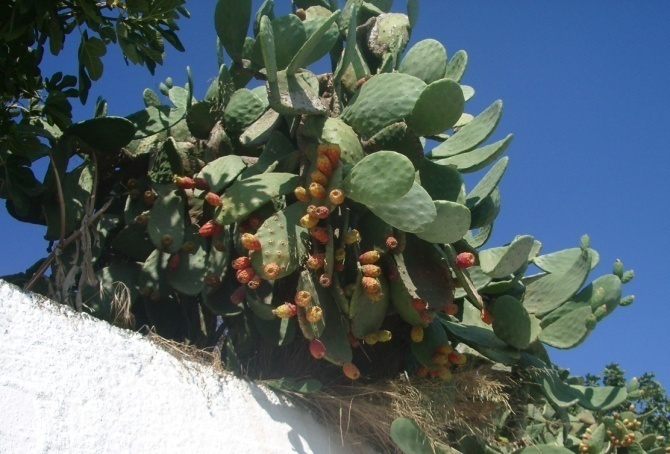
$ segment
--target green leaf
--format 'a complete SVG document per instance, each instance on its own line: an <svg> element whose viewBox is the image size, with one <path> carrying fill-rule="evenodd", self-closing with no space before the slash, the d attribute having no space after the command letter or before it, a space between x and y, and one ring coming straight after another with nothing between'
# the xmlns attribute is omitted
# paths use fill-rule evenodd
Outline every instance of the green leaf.
<svg viewBox="0 0 670 454"><path fill-rule="evenodd" d="M244 44L251 17L252 4L252 0L218 0L215 8L214 17L214 23L217 35L221 43L230 57L235 61L239 62L243 58Z"/></svg>
<svg viewBox="0 0 670 454"><path fill-rule="evenodd" d="M100 57L104 56L106 53L106 47L103 41L95 37L89 38L85 30L81 40L78 55L80 68L84 68L87 72L89 78L94 81L99 79L102 75L103 71L103 65Z"/></svg>
<svg viewBox="0 0 670 454"><path fill-rule="evenodd" d="M433 454L434 452L425 434L413 420L402 417L394 420L390 430L393 441L404 454Z"/></svg>

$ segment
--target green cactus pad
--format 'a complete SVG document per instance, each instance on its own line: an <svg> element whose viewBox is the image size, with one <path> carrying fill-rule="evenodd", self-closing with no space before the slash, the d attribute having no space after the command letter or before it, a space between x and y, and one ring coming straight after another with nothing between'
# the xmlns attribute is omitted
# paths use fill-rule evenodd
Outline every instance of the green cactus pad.
<svg viewBox="0 0 670 454"><path fill-rule="evenodd" d="M162 105L157 107L153 106L147 108L136 112L125 117L128 120L133 123L136 129L133 139L140 139L154 135L171 127L183 119L186 111L185 107L180 107L172 108L167 105Z"/></svg>
<svg viewBox="0 0 670 454"><path fill-rule="evenodd" d="M468 57L467 53L463 50L459 50L453 55L446 66L444 74L444 78L450 79L456 82L460 81L467 67Z"/></svg>
<svg viewBox="0 0 670 454"><path fill-rule="evenodd" d="M442 79L431 83L424 89L417 100L413 109L410 115L407 119L408 126L419 136L428 136L438 134L451 128L459 119L463 113L464 101L463 93L458 83L448 79Z"/></svg>
<svg viewBox="0 0 670 454"><path fill-rule="evenodd" d="M413 298L412 297L402 281L403 280L389 281L389 294L391 303L397 312L403 320L413 326L421 324L421 320L418 311L412 307L411 303Z"/></svg>
<svg viewBox="0 0 670 454"><path fill-rule="evenodd" d="M417 100L426 86L425 82L411 75L400 73L377 74L362 85L357 94L343 111L341 117L344 121L352 126L355 131L367 137L372 136L387 126L410 116Z"/></svg>
<svg viewBox="0 0 670 454"><path fill-rule="evenodd" d="M461 85L461 88L463 92L464 99L466 102L470 100L474 96L475 92L474 88L470 86L466 85Z"/></svg>
<svg viewBox="0 0 670 454"><path fill-rule="evenodd" d="M205 240L198 233L198 229L194 226L190 226L186 231L184 242L191 241L195 244L194 250L189 253L178 251L174 253L179 255L179 265L173 270L168 268L167 273L167 279L169 284L176 290L184 294L194 296L198 295L202 290L204 283L205 272L207 267L207 255Z"/></svg>
<svg viewBox="0 0 670 454"><path fill-rule="evenodd" d="M558 274L567 272L573 265L575 261L579 258L582 253L582 248L570 248L539 256L533 259L533 263L539 268L547 273ZM590 268L591 270L595 268L599 262L599 254L594 249L587 249L590 259Z"/></svg>
<svg viewBox="0 0 670 454"><path fill-rule="evenodd" d="M294 74L301 68L305 68L310 64L318 60L329 52L336 42L339 36L339 30L335 22L340 15L339 11L332 13L326 20L308 10L308 15L307 19L303 24L303 28L307 30L317 25L317 28L311 31L306 31L306 35L309 36L302 46L294 55L286 69L288 75Z"/></svg>
<svg viewBox="0 0 670 454"><path fill-rule="evenodd" d="M498 100L493 103L473 120L441 144L433 149L430 154L431 158L436 159L445 158L453 156L472 150L487 139L495 129L500 119L502 112L502 101Z"/></svg>
<svg viewBox="0 0 670 454"><path fill-rule="evenodd" d="M117 315L113 313L114 301L117 296L116 291L126 291L130 302L135 303L138 298L138 289L139 277L141 270L141 264L131 262L129 263L114 263L96 272L95 276L98 281L98 285L85 287L83 297L86 302L87 311L96 317L114 324L118 324Z"/></svg>
<svg viewBox="0 0 670 454"><path fill-rule="evenodd" d="M292 14L287 14L276 18L271 21L272 29L275 42L281 44L275 47L277 68L280 70L286 69L289 64L304 45L307 39L307 35L302 21L296 16Z"/></svg>
<svg viewBox="0 0 670 454"><path fill-rule="evenodd" d="M529 313L548 313L552 310L558 307L574 295L584 283L588 275L591 263L588 251L582 251L570 268L563 273L557 273L547 274L526 285L526 291L524 299L524 305Z"/></svg>
<svg viewBox="0 0 670 454"><path fill-rule="evenodd" d="M72 124L63 133L76 136L92 148L102 151L111 151L116 152L128 144L135 138L136 130L135 124L126 118L109 116L95 118Z"/></svg>
<svg viewBox="0 0 670 454"><path fill-rule="evenodd" d="M382 204L394 201L408 193L412 187L414 180L414 167L409 159L404 155L391 151L380 151L367 156L357 163L343 182L343 188L347 197L355 201L369 206Z"/></svg>
<svg viewBox="0 0 670 454"><path fill-rule="evenodd" d="M466 198L465 187L461 174L455 169L445 165L438 164L427 159L423 159L419 170L418 177L423 188L429 193L433 200L443 200L460 203L464 203Z"/></svg>
<svg viewBox="0 0 670 454"><path fill-rule="evenodd" d="M469 246L477 249L481 247L488 242L492 233L493 227L493 223L492 223L479 227L476 233L468 232L464 238Z"/></svg>
<svg viewBox="0 0 670 454"><path fill-rule="evenodd" d="M487 172L467 196L466 201L466 205L472 210L484 201L484 199L496 189L507 167L508 161L508 157L503 157Z"/></svg>
<svg viewBox="0 0 670 454"><path fill-rule="evenodd" d="M522 349L526 349L533 340L533 333L536 337L539 330L539 325L536 321L536 329L532 328L531 317L521 303L514 297L507 295L503 295L495 300L493 304L493 330L497 337L507 344L515 348Z"/></svg>
<svg viewBox="0 0 670 454"><path fill-rule="evenodd" d="M413 131L408 128L406 123L401 121L387 126L364 143L367 150L373 152L384 150L394 151L402 154L408 157L416 169L418 170L423 160L423 146L419 137Z"/></svg>
<svg viewBox="0 0 670 454"><path fill-rule="evenodd" d="M245 301L250 310L254 313L255 316L262 320L267 321L278 320L277 316L272 312L281 302L274 301L275 299L274 284L270 282L264 281L257 289L252 290L247 287L245 293Z"/></svg>
<svg viewBox="0 0 670 454"><path fill-rule="evenodd" d="M367 45L369 51L378 58L383 58L385 54L390 53L397 45L399 48L395 50L401 53L409 41L410 33L409 19L407 15L399 13L385 13L376 17L375 23L368 34Z"/></svg>
<svg viewBox="0 0 670 454"><path fill-rule="evenodd" d="M299 221L306 211L306 203L295 203L269 217L259 228L256 235L263 247L259 250L249 252L253 268L258 276L262 276L265 265L276 262L280 269L278 279L292 274L298 267L308 253L309 237L308 231L301 226Z"/></svg>
<svg viewBox="0 0 670 454"><path fill-rule="evenodd" d="M428 304L430 309L439 311L453 301L453 280L448 266L433 244L426 242L412 235L407 235L407 243L403 253L394 255L401 280L412 297L424 299Z"/></svg>
<svg viewBox="0 0 670 454"><path fill-rule="evenodd" d="M161 298L167 296L169 292L169 288L166 277L166 268L169 255L156 249L150 255L142 265L142 270L139 276L139 287L141 291L147 289L151 292L157 292L160 294Z"/></svg>
<svg viewBox="0 0 670 454"><path fill-rule="evenodd" d="M210 162L199 172L198 177L204 178L210 186L210 192L219 193L231 185L246 168L246 164L241 157L234 155L229 155L218 158Z"/></svg>
<svg viewBox="0 0 670 454"><path fill-rule="evenodd" d="M499 189L496 187L493 191L478 204L476 208L471 209L471 224L470 228L473 229L483 228L486 226L490 226L497 217L500 211L501 201Z"/></svg>
<svg viewBox="0 0 670 454"><path fill-rule="evenodd" d="M268 79L270 106L275 110L281 114L288 115L323 115L327 111L326 107L319 96L319 84L315 75L308 70L303 69L290 76L284 71L277 72L277 80L273 83Z"/></svg>
<svg viewBox="0 0 670 454"><path fill-rule="evenodd" d="M474 150L436 161L438 164L454 166L462 173L474 172L478 170L483 169L505 152L512 140L513 135L509 134L506 138L494 143Z"/></svg>
<svg viewBox="0 0 670 454"><path fill-rule="evenodd" d="M491 277L483 272L479 266L473 266L462 272L466 273L472 283L473 287L478 291L484 288L492 281ZM466 291L462 288L457 288L454 297L457 298L462 298L466 296Z"/></svg>
<svg viewBox="0 0 670 454"><path fill-rule="evenodd" d="M186 117L186 122L189 131L194 137L205 140L208 139L211 131L214 127L217 121L217 116L218 114L211 103L207 102L200 102L194 104L188 111Z"/></svg>
<svg viewBox="0 0 670 454"><path fill-rule="evenodd" d="M242 173L242 178L247 178L251 176L256 175L270 171L275 170L280 162L295 152L293 143L286 137L284 133L275 131L271 134L261 154L255 164L245 169Z"/></svg>
<svg viewBox="0 0 670 454"><path fill-rule="evenodd" d="M360 54L360 49L358 49L356 37L357 18L360 7L360 1L353 1L346 3L338 19L338 27L341 32L341 38L346 41L346 45L334 71L333 77L336 82L341 81L346 72L353 74L354 82L365 75L358 75L358 69L363 65L367 67L365 61ZM359 63L356 68L349 65L354 64L354 59ZM366 75L369 74L369 68Z"/></svg>
<svg viewBox="0 0 670 454"><path fill-rule="evenodd" d="M150 211L149 220L147 226L147 232L149 237L157 249L171 253L178 251L183 242L184 236L185 221L184 216L186 204L185 199L176 191L162 191L156 199ZM165 235L171 236L171 244L166 245L162 242Z"/></svg>
<svg viewBox="0 0 670 454"><path fill-rule="evenodd" d="M274 109L268 109L260 118L246 128L243 134L240 135L239 142L246 147L253 148L266 144L271 135L278 127L281 123L282 120L280 115Z"/></svg>
<svg viewBox="0 0 670 454"><path fill-rule="evenodd" d="M236 132L242 131L246 127L250 125L260 118L265 111L266 106L262 100L254 93L250 89L243 88L238 90L234 93L224 111L224 121L227 129Z"/></svg>
<svg viewBox="0 0 670 454"><path fill-rule="evenodd" d="M236 181L222 196L223 205L217 208L215 212L216 222L221 225L229 224L245 218L254 211L274 198L291 192L299 185L299 176L286 173L267 173Z"/></svg>
<svg viewBox="0 0 670 454"><path fill-rule="evenodd" d="M396 445L403 453L422 454L432 454L435 452L431 446L429 439L413 420L402 417L394 420L391 425L390 432L391 437Z"/></svg>
<svg viewBox="0 0 670 454"><path fill-rule="evenodd" d="M512 364L519 360L519 351L510 347L500 340L488 326L486 327L454 322L445 319L439 316L438 319L442 325L450 334L461 342L472 348L488 358L506 364ZM463 307L472 307L467 304ZM478 312L476 316L478 319ZM476 313L477 311L473 308Z"/></svg>
<svg viewBox="0 0 670 454"><path fill-rule="evenodd" d="M432 243L443 244L452 243L461 239L468 232L470 225L470 210L462 204L444 200L434 200L437 214L435 219L431 225L425 230L415 233L419 238Z"/></svg>
<svg viewBox="0 0 670 454"><path fill-rule="evenodd" d="M296 327L297 324L295 318L282 319L276 318L272 320L264 320L254 314L253 319L255 327L265 342L272 346L281 347L292 343L295 337Z"/></svg>
<svg viewBox="0 0 670 454"><path fill-rule="evenodd" d="M411 351L414 357L425 367L432 370L436 370L442 367L431 360L436 348L443 345L449 344L449 340L445 330L437 318L433 322L426 327L423 328L423 340L420 342L412 342L410 345Z"/></svg>
<svg viewBox="0 0 670 454"><path fill-rule="evenodd" d="M606 309L606 314L610 313L616 308L620 301L622 290L621 283L615 275L609 274L598 278L581 290L569 301L549 313L542 312L538 312L538 317L542 318L542 326L546 327L569 312L582 307L590 307L593 312L604 305Z"/></svg>
<svg viewBox="0 0 670 454"><path fill-rule="evenodd" d="M254 17L253 30L254 36L258 36L260 32L260 23L263 16L267 16L271 20L275 18L274 11L274 0L264 0L262 4L258 8Z"/></svg>
<svg viewBox="0 0 670 454"><path fill-rule="evenodd" d="M351 127L338 118L329 118L323 117L311 116L306 119L303 129L303 133L308 137L320 140L323 143L329 143L339 145L341 152L340 160L345 164L349 164L354 165L365 157L365 154L357 135Z"/></svg>
<svg viewBox="0 0 670 454"><path fill-rule="evenodd" d="M437 211L434 202L428 193L418 184L415 182L409 192L400 198L384 204L373 205L368 207L374 214L387 223L405 232L419 232L425 230L431 226L437 215ZM408 213L413 213L409 217Z"/></svg>
<svg viewBox="0 0 670 454"><path fill-rule="evenodd" d="M155 248L148 236L146 226L141 226L135 223L131 223L122 229L112 240L112 247L140 262L144 262L151 253Z"/></svg>
<svg viewBox="0 0 670 454"><path fill-rule="evenodd" d="M479 258L481 270L493 278L502 278L512 274L528 263L530 253L534 245L535 241L531 236L526 235L516 237L509 245L483 250L479 252Z"/></svg>
<svg viewBox="0 0 670 454"><path fill-rule="evenodd" d="M447 62L447 52L443 45L438 41L433 39L425 39L415 44L409 49L398 67L398 71L415 76L420 79L429 84L443 78L446 70Z"/></svg>
<svg viewBox="0 0 670 454"><path fill-rule="evenodd" d="M569 311L549 325L544 327L539 336L540 341L555 348L564 349L571 348L578 345L586 338L590 331L587 326L586 322L587 318L592 315L591 307L584 306L573 310Z"/></svg>
<svg viewBox="0 0 670 454"><path fill-rule="evenodd" d="M153 156L148 173L149 177L153 183L168 184L172 182L175 174L182 175L184 172L182 156L180 152L181 146L172 137L168 137L156 154Z"/></svg>
<svg viewBox="0 0 670 454"><path fill-rule="evenodd" d="M542 445L535 445L523 448L519 450L514 452L514 454L571 454L573 451L561 446L555 445L548 445L544 444Z"/></svg>
<svg viewBox="0 0 670 454"><path fill-rule="evenodd" d="M350 301L350 305L351 331L354 336L362 339L367 335L375 332L379 330L386 316L390 298L389 286L386 279L382 274L378 277L383 295L379 301L374 301L366 295L361 285L362 274L359 271L355 289Z"/></svg>
<svg viewBox="0 0 670 454"><path fill-rule="evenodd" d="M215 8L214 17L214 23L217 35L221 44L225 49L229 56L235 61L241 61L243 55L244 45L251 17L252 4L252 0L218 0Z"/></svg>

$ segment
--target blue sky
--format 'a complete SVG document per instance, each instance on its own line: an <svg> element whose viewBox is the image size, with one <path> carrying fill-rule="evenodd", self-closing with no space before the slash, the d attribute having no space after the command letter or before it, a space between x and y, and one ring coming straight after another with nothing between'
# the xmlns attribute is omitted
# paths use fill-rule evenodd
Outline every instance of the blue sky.
<svg viewBox="0 0 670 454"><path fill-rule="evenodd" d="M424 0L412 43L428 37L442 41L450 55L463 48L469 55L469 65L462 82L475 88L476 94L465 109L474 116L498 98L504 100L504 114L492 140L499 140L511 131L516 136L507 152L511 162L501 184L502 206L489 247L505 244L518 234L530 234L542 242L544 253L577 246L582 233L590 234L592 247L600 252L601 264L592 274L592 278L608 273L617 257L636 272L636 278L623 289L637 298L632 307L620 308L603 321L584 343L571 351L551 351L553 361L577 374L600 371L608 362L619 362L629 377L653 370L664 385L670 387L670 355L665 337L670 316L668 264L670 211L670 149L670 60L670 1L633 2L527 1L508 2ZM124 116L143 107L141 93L146 86L154 89L169 75L181 86L186 82L185 67L190 66L194 77L196 97L201 97L217 71L213 17L214 2L190 2L191 20L182 20L180 36L186 48L186 54L168 48L165 66L158 68L154 78L143 67L126 67L117 51L110 49L104 60L106 74L95 84L86 107L75 109L76 121L90 118L98 94L109 100L108 114ZM22 271L45 254L44 228L17 223L3 209L0 213L1 238L0 275ZM73 34L64 54L48 63L48 68L76 74L76 38ZM278 12L287 12L289 0L276 0ZM405 1L396 0L394 10L403 11Z"/></svg>

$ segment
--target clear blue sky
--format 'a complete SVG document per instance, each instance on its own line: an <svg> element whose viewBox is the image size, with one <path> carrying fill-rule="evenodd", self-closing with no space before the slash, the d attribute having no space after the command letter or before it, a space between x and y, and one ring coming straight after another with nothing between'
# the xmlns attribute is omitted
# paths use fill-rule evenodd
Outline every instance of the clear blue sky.
<svg viewBox="0 0 670 454"><path fill-rule="evenodd" d="M670 387L670 350L665 339L670 318L669 235L670 145L670 1L631 2L525 1L514 2L423 0L412 43L428 37L440 40L451 55L461 48L467 51L470 63L462 82L474 87L477 95L465 106L468 112L476 115L497 98L504 101L504 116L492 140L499 140L511 131L516 137L507 152L511 162L501 185L503 205L489 246L503 245L518 234L531 234L543 243L543 253L578 246L580 236L586 232L601 255L601 264L592 274L591 279L609 272L616 257L636 271L636 278L623 289L637 298L632 307L620 308L602 322L584 344L570 351L551 351L553 361L577 374L600 371L609 362L619 362L629 377L653 370L664 385ZM186 54L167 49L166 62L153 79L143 67L126 67L117 51L110 51L104 60L106 74L94 85L88 106L75 109L76 121L91 117L95 98L100 94L109 101L108 114L123 116L142 108L141 92L146 86L154 89L169 75L181 86L186 82L185 67L190 66L194 77L196 96L201 98L217 70L213 21L214 2L189 2L192 19L180 21ZM45 254L44 228L17 223L2 209L0 225L5 234L0 237L0 275L22 271ZM74 35L66 44L69 50L48 66L76 74L75 52L78 39ZM287 12L289 0L276 0L278 12ZM394 10L403 11L405 1L396 0Z"/></svg>

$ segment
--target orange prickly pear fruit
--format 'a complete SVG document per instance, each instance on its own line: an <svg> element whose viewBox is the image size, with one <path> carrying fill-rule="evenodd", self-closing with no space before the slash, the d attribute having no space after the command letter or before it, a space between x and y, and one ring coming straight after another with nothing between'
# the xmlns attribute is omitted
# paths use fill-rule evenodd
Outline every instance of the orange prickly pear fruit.
<svg viewBox="0 0 670 454"><path fill-rule="evenodd" d="M312 356L317 359L322 359L326 354L326 349L323 343L318 339L313 339L309 345L309 349Z"/></svg>
<svg viewBox="0 0 670 454"><path fill-rule="evenodd" d="M280 318L289 318L295 316L297 312L297 309L295 305L290 303L285 303L272 310L273 314Z"/></svg>
<svg viewBox="0 0 670 454"><path fill-rule="evenodd" d="M299 8L295 11L295 15L302 21L305 21L306 19L306 13L304 9L303 8Z"/></svg>
<svg viewBox="0 0 670 454"><path fill-rule="evenodd" d="M493 317L491 313L485 309L482 309L480 314L480 318L484 323L489 324L489 325L493 323Z"/></svg>
<svg viewBox="0 0 670 454"><path fill-rule="evenodd" d="M336 205L339 205L343 203L345 199L345 195L343 191L339 189L333 189L329 194L329 198L332 203Z"/></svg>
<svg viewBox="0 0 670 454"><path fill-rule="evenodd" d="M474 265L476 260L475 256L471 253L467 252L462 252L457 255L455 262L456 266L461 269L466 269Z"/></svg>
<svg viewBox="0 0 670 454"><path fill-rule="evenodd" d="M239 257L232 261L231 265L233 269L237 270L244 269L251 266L251 262L249 258L250 257L243 256Z"/></svg>
<svg viewBox="0 0 670 454"><path fill-rule="evenodd" d="M317 157L316 166L318 170L328 177L332 176L333 167L329 158L325 155L321 155Z"/></svg>
<svg viewBox="0 0 670 454"><path fill-rule="evenodd" d="M374 250L372 251L368 251L364 253L359 256L359 262L364 265L367 264L373 264L378 261L381 256L379 252Z"/></svg>
<svg viewBox="0 0 670 454"><path fill-rule="evenodd" d="M173 181L178 188L183 189L193 189L195 186L194 180L192 178L188 177L183 177L176 175L175 175L173 179Z"/></svg>
<svg viewBox="0 0 670 454"><path fill-rule="evenodd" d="M459 309L458 305L454 303L449 303L444 307L444 312L448 315L455 315L458 313Z"/></svg>
<svg viewBox="0 0 670 454"><path fill-rule="evenodd" d="M420 325L416 325L412 327L411 332L411 338L413 342L417 343L422 341L423 339L424 334L423 327Z"/></svg>
<svg viewBox="0 0 670 454"><path fill-rule="evenodd" d="M303 228L305 228L310 229L314 227L318 224L319 218L307 214L302 217L301 216L300 223Z"/></svg>
<svg viewBox="0 0 670 454"><path fill-rule="evenodd" d="M362 275L368 277L375 278L381 275L381 269L379 266L371 264L365 264L367 265L362 265L361 269Z"/></svg>
<svg viewBox="0 0 670 454"><path fill-rule="evenodd" d="M205 196L205 201L212 206L216 207L220 206L224 203L223 202L221 198L218 194L212 192L208 192Z"/></svg>
<svg viewBox="0 0 670 454"><path fill-rule="evenodd" d="M276 262L272 262L266 265L265 264L263 271L264 275L267 279L272 280L276 279L279 275L281 271L280 267L279 266Z"/></svg>
<svg viewBox="0 0 670 454"><path fill-rule="evenodd" d="M411 302L411 305L415 310L420 311L425 310L429 307L426 301L420 298L413 298Z"/></svg>
<svg viewBox="0 0 670 454"><path fill-rule="evenodd" d="M315 199L320 199L324 198L326 194L325 190L324 185L321 184L316 182L312 182L309 187L309 191L312 197L317 198Z"/></svg>
<svg viewBox="0 0 670 454"><path fill-rule="evenodd" d="M341 154L341 148L336 144L323 144L325 146L322 153L327 156L331 163L333 169L336 168L340 160Z"/></svg>
<svg viewBox="0 0 670 454"><path fill-rule="evenodd" d="M322 319L323 313L321 308L317 306L309 306L306 310L305 315L306 319L310 322L312 323L316 323L320 321Z"/></svg>
<svg viewBox="0 0 670 454"><path fill-rule="evenodd" d="M296 198L300 201L304 202L308 202L311 200L311 196L307 189L303 186L299 186L294 190L294 194Z"/></svg>
<svg viewBox="0 0 670 454"><path fill-rule="evenodd" d="M449 363L449 359L448 355L438 354L440 353L436 353L432 355L431 360L434 363L440 365L446 365Z"/></svg>
<svg viewBox="0 0 670 454"><path fill-rule="evenodd" d="M319 170L314 170L310 175L312 184L313 183L317 183L325 187L329 185L329 179L327 175L321 171Z"/></svg>
<svg viewBox="0 0 670 454"><path fill-rule="evenodd" d="M352 363L344 363L343 368L343 372L345 376L353 380L357 380L360 376L360 372L358 368Z"/></svg>
<svg viewBox="0 0 670 454"><path fill-rule="evenodd" d="M244 233L240 239L242 246L249 250L256 250L261 249L261 243L255 235L248 233Z"/></svg>
<svg viewBox="0 0 670 454"><path fill-rule="evenodd" d="M243 284L247 284L252 280L255 275L253 268L249 267L236 271L236 277L238 281L239 282Z"/></svg>
<svg viewBox="0 0 670 454"><path fill-rule="evenodd" d="M203 237L210 237L218 235L222 231L222 226L217 224L212 220L205 223L199 230L199 234Z"/></svg>
<svg viewBox="0 0 670 454"><path fill-rule="evenodd" d="M427 311L422 311L419 313L419 317L421 321L424 325L428 325L432 323L435 317L434 313Z"/></svg>
<svg viewBox="0 0 670 454"><path fill-rule="evenodd" d="M185 253L188 254L192 253L195 248L195 243L192 241L188 241L184 243L183 243L181 247L180 246L180 251Z"/></svg>
<svg viewBox="0 0 670 454"><path fill-rule="evenodd" d="M467 356L458 352L454 351L448 355L449 361L453 364L459 366L465 364L467 361Z"/></svg>
<svg viewBox="0 0 670 454"><path fill-rule="evenodd" d="M297 292L294 300L296 305L302 307L306 307L307 305L308 307L311 302L311 297L310 293L304 290L302 290Z"/></svg>
<svg viewBox="0 0 670 454"><path fill-rule="evenodd" d="M356 243L360 240L360 234L357 229L353 229L349 231L343 236L343 241L346 245L350 245Z"/></svg>
<svg viewBox="0 0 670 454"><path fill-rule="evenodd" d="M172 245L173 241L172 235L166 234L162 236L161 240L161 244L165 247L169 247Z"/></svg>
<svg viewBox="0 0 670 454"><path fill-rule="evenodd" d="M452 353L454 351L452 346L449 344L445 344L439 346L435 348L435 353L436 353L444 355L448 355Z"/></svg>
<svg viewBox="0 0 670 454"><path fill-rule="evenodd" d="M361 284L365 293L369 295L372 294L378 294L381 289L379 281L376 278L364 276L361 281Z"/></svg>

